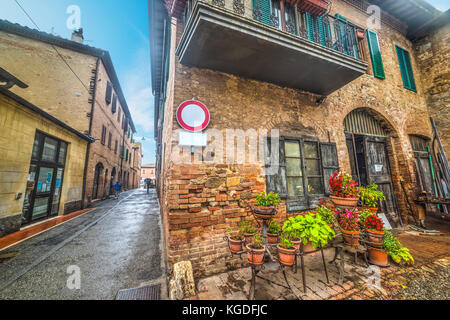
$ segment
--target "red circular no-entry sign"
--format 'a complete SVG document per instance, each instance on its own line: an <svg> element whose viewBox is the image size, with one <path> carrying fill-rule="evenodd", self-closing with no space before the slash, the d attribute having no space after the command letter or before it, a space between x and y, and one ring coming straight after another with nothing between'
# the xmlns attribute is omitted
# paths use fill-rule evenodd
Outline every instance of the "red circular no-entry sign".
<svg viewBox="0 0 450 320"><path fill-rule="evenodd" d="M181 127L186 130L192 132L198 132L202 131L207 128L210 122L210 114L208 108L202 103L198 101L193 100L189 100L182 103L179 107L177 111L177 120Z"/></svg>

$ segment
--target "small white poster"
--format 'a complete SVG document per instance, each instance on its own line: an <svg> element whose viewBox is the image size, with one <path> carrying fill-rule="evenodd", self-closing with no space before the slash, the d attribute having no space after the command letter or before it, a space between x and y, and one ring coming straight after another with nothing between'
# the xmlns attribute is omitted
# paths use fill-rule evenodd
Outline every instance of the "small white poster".
<svg viewBox="0 0 450 320"><path fill-rule="evenodd" d="M383 213L379 213L378 215L380 219L384 222L384 226L386 230L392 230L392 227L389 222L385 214Z"/></svg>
<svg viewBox="0 0 450 320"><path fill-rule="evenodd" d="M378 172L382 172L383 170L383 165L375 165L375 171Z"/></svg>
<svg viewBox="0 0 450 320"><path fill-rule="evenodd" d="M192 132L183 131L179 133L179 146L189 146L202 147L206 147L207 145L207 134L199 132L194 133Z"/></svg>

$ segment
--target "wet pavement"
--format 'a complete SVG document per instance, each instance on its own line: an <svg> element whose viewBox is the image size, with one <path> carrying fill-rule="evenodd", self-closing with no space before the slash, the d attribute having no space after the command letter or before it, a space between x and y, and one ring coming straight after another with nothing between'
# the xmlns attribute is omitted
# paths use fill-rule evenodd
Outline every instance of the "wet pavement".
<svg viewBox="0 0 450 320"><path fill-rule="evenodd" d="M71 300L90 299L97 300L102 299L109 300L115 298L119 290L160 283L165 292L165 282L162 249L161 224L158 201L154 189L148 196L145 190L140 189L123 193L119 200L108 200L96 205L94 210L0 252L0 299L32 299L47 300L54 299ZM77 285L76 270L80 270L80 289L68 289Z"/></svg>

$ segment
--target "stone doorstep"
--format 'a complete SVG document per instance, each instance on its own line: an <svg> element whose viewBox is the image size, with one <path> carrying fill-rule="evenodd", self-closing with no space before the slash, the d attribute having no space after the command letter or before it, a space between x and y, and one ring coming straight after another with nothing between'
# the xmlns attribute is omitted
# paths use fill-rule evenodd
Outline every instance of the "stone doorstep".
<svg viewBox="0 0 450 320"><path fill-rule="evenodd" d="M26 227L21 230L6 236L0 239L0 250L3 250L9 247L32 237L36 235L68 221L92 211L93 209L86 209L62 216L55 217Z"/></svg>

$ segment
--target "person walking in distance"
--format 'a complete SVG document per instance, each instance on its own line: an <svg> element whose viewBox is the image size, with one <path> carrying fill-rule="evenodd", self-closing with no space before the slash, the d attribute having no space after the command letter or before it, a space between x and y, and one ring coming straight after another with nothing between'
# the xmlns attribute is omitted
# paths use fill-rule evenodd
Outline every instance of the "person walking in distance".
<svg viewBox="0 0 450 320"><path fill-rule="evenodd" d="M151 184L151 180L147 178L146 180L146 184L147 194L149 194L150 184Z"/></svg>
<svg viewBox="0 0 450 320"><path fill-rule="evenodd" d="M115 192L115 198L116 200L119 199L120 193L121 193L122 183L121 185L119 181L117 181L116 184L113 185Z"/></svg>

